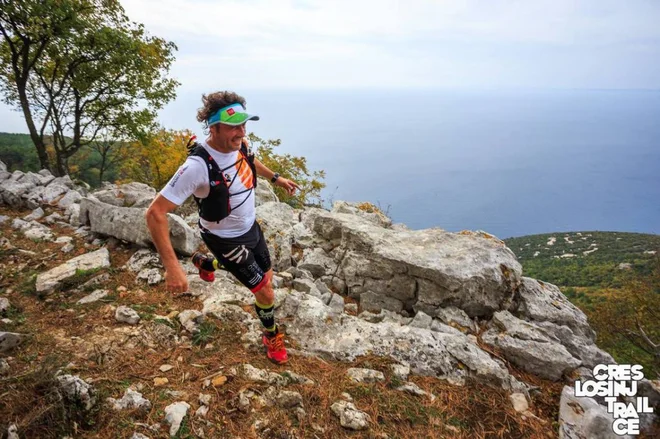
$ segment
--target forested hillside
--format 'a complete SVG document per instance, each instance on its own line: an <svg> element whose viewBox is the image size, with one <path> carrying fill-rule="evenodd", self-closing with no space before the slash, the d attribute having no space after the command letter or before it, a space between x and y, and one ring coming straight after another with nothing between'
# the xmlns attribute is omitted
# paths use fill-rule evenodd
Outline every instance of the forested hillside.
<svg viewBox="0 0 660 439"><path fill-rule="evenodd" d="M660 372L660 235L632 233L584 231L535 235L506 239L506 244L517 256L523 267L524 275L556 284L571 301L586 313L597 335L597 344L612 354L619 363L643 364L647 377L657 377Z"/></svg>
<svg viewBox="0 0 660 439"><path fill-rule="evenodd" d="M621 287L631 272L638 274L648 274L651 270L651 265L660 248L660 235L634 233L614 232L584 231L534 235L505 239L506 244L517 256L524 268L525 275L544 280L565 287L597 287L616 288Z"/></svg>

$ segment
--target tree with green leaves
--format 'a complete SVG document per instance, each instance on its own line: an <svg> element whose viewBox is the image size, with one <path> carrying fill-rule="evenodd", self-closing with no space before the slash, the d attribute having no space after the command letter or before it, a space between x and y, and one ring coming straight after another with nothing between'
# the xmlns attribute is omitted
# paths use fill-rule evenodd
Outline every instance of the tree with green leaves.
<svg viewBox="0 0 660 439"><path fill-rule="evenodd" d="M644 365L645 375L650 379L655 379L660 376L660 258L656 257L653 264L653 271L649 274L631 276L626 282L623 288L608 296L607 300L602 301L594 305L594 309L588 313L592 325L598 334L598 345L611 353L618 362Z"/></svg>
<svg viewBox="0 0 660 439"><path fill-rule="evenodd" d="M160 38L149 36L142 25L131 22L117 0L33 0L13 1L1 0L0 29L3 39L0 45L0 84L6 102L21 109L43 168L47 168L57 175L68 174L68 159L83 146L94 144L99 136L108 136L116 141L128 141L144 137L155 125L156 111L175 96L176 81L166 76L174 59L175 45ZM52 139L49 145L46 138Z"/></svg>
<svg viewBox="0 0 660 439"><path fill-rule="evenodd" d="M313 205L320 206L322 202L320 195L321 190L325 187L325 183L321 181L325 178L325 171L321 170L311 172L308 170L306 158L293 156L289 154L278 154L274 152L274 148L278 147L281 143L281 139L274 139L264 140L252 133L248 133L248 138L257 158L266 166L273 171L288 179L292 180L298 183L300 187L298 193L292 196L287 194L285 190L279 187L274 187L275 192L281 202L285 202L295 208L300 208L306 205Z"/></svg>

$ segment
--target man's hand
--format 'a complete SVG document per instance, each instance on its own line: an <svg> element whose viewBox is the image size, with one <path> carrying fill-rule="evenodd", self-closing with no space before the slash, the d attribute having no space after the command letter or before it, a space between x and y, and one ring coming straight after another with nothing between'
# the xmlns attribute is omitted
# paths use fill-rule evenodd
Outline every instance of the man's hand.
<svg viewBox="0 0 660 439"><path fill-rule="evenodd" d="M177 265L168 270L167 269L165 274L166 284L166 289L171 292L172 292L174 296L177 296L188 291L188 282L187 277L180 264L175 264Z"/></svg>
<svg viewBox="0 0 660 439"><path fill-rule="evenodd" d="M281 187L291 196L295 194L296 189L300 189L299 185L295 182L291 180L287 179L283 177L280 177L276 180L275 185Z"/></svg>

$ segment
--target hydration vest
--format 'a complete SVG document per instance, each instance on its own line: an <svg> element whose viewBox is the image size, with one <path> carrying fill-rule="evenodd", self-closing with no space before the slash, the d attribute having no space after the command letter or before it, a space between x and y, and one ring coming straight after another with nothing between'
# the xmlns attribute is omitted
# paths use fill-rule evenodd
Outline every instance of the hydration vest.
<svg viewBox="0 0 660 439"><path fill-rule="evenodd" d="M229 216L232 210L230 203L230 198L254 190L257 185L257 177L256 168L254 162L254 154L249 151L245 143L242 143L239 152L239 161L244 160L251 169L253 177L253 187L237 193L230 194L229 189L235 180L239 178L238 173L232 182L228 182L224 175L224 171L229 168L221 169L205 148L200 144L195 142L188 146L188 157L193 156L200 157L207 166L209 181L209 195L205 198L199 198L193 195L193 197L198 207L198 213L200 218L210 222L218 222ZM236 208L240 207L249 197L249 193L243 201ZM235 163L230 166L231 168L237 164Z"/></svg>

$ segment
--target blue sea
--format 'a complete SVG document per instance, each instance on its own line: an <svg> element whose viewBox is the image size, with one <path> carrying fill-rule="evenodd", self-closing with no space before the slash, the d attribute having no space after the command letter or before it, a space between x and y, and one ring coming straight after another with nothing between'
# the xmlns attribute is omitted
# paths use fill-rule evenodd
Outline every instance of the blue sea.
<svg viewBox="0 0 660 439"><path fill-rule="evenodd" d="M261 116L261 121L249 123L248 130L264 138L279 138L283 143L275 152L306 156L310 169L325 169L327 187L322 194L325 200L370 201L389 213L393 220L415 229L439 227L449 231L483 230L502 238L541 233L587 230L660 233L660 91L554 90L534 91L364 90L319 91L271 91L240 91L247 98L248 108Z"/></svg>

